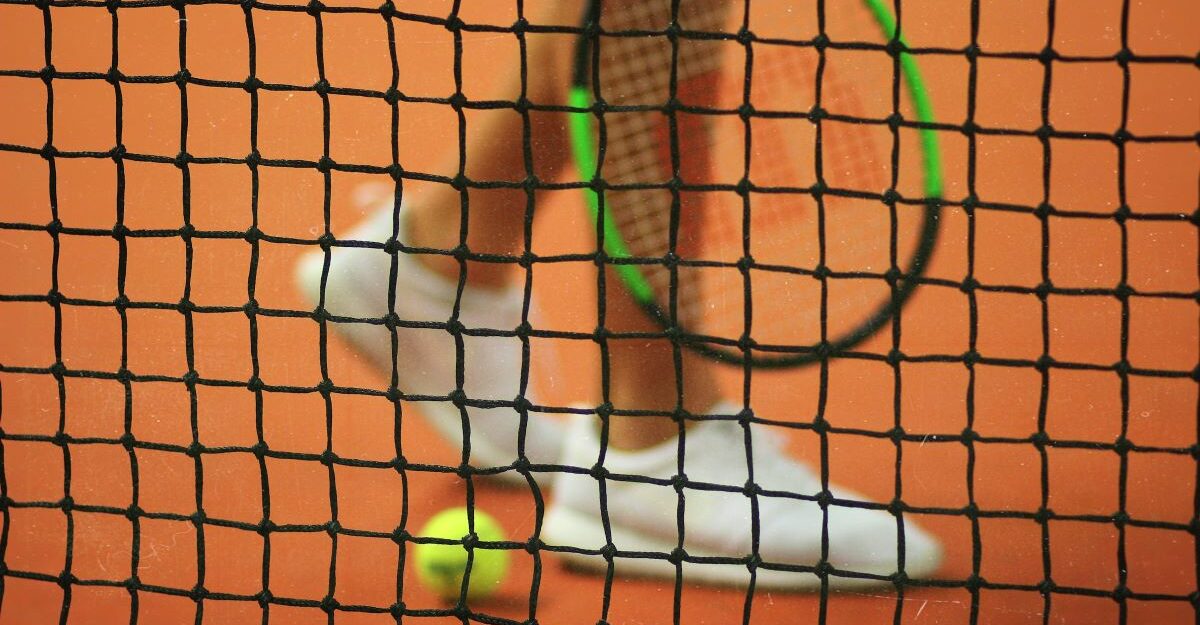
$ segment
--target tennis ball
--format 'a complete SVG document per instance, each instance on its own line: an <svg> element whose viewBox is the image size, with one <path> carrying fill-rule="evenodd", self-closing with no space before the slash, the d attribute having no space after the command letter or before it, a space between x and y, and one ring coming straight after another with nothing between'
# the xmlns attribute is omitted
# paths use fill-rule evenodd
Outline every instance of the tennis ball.
<svg viewBox="0 0 1200 625"><path fill-rule="evenodd" d="M460 596L468 559L468 551L463 544L418 543L415 547L415 556L418 578L423 584L444 599L455 600ZM476 599L483 598L494 592L507 574L510 559L506 550L476 546L472 549L473 555L467 598ZM460 507L442 511L429 520L419 534L424 537L461 541L470 532L468 508ZM480 541L493 542L506 540L501 526L493 517L475 508L473 515L475 532Z"/></svg>

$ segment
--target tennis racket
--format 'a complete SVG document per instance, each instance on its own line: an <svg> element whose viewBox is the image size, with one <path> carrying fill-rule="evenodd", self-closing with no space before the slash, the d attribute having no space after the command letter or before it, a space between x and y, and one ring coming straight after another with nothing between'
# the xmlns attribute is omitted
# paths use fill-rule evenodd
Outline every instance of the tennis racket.
<svg viewBox="0 0 1200 625"><path fill-rule="evenodd" d="M931 122L931 106L912 54L890 55L885 48L895 32L895 19L881 0L756 0L739 4L727 0L591 0L576 44L570 103L571 146L603 248L621 281L647 314L696 352L732 364L782 368L810 363L848 351L891 321L915 289L935 245L942 180L935 134L926 126L901 125L895 135L886 120L897 109L906 121Z"/></svg>

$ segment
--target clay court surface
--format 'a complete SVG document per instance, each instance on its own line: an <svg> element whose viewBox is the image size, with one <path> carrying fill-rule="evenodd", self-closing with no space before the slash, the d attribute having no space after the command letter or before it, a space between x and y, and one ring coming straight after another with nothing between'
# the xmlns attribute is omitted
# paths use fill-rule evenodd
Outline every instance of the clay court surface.
<svg viewBox="0 0 1200 625"><path fill-rule="evenodd" d="M531 537L538 507L532 494L438 472L394 469L397 455L414 464L457 465L461 456L418 417L421 406L389 402L386 381L333 334L322 351L318 322L268 311L307 310L291 283L292 264L323 233L326 207L335 236L363 217L354 196L363 185L392 183L387 176L286 166L259 166L256 205L246 163L174 163L110 158L118 131L128 153L173 158L183 147L193 156L243 159L251 150L250 94L238 89L189 83L183 116L179 84L131 78L174 75L180 68L180 16L187 14L186 66L194 79L241 81L249 74L245 14L239 5L121 7L113 18L102 5L49 8L6 3L0 6L0 442L3 475L0 624L85 623L390 623L398 600L407 610L450 609L418 584L409 564L396 584L401 547L380 533L417 529L436 512L468 500L499 518L514 541ZM824 396L820 368L752 374L752 406L758 416L802 424L821 414L833 430L788 429L793 453L817 463L825 443L830 479L884 502L899 494L915 519L943 540L948 558L936 581L891 592L820 594L768 593L596 577L569 572L549 553L534 555L513 551L514 570L496 598L471 606L482 614L545 625L695 623L1136 624L1197 622L1197 517L1198 205L1200 72L1196 65L1200 10L1184 1L1131 2L1124 34L1121 2L1057 3L1054 35L1048 41L1046 1L978 3L981 50L1037 54L1049 44L1075 61L1043 64L1031 56L969 60L960 53L921 57L939 122L1020 131L1012 134L941 131L948 205L929 275L942 281L921 288L904 312L898 341L887 329L860 349L883 354L896 347L915 360L898 365L855 359L830 362ZM329 13L321 15L324 73L333 86L386 91L392 70L382 16ZM323 156L321 98L311 90L263 90L258 95L256 146L265 158L314 162ZM315 18L305 12L252 9L259 80L310 87L318 78ZM327 156L337 162L389 166L391 107L380 98L332 95ZM395 18L400 90L411 96L446 97L453 92L454 37L443 26ZM588 332L595 327L595 266L583 261L536 266L537 327ZM599 396L595 343L546 339L532 342L533 383L546 403L564 407ZM399 161L407 171L436 173L457 140L455 113L444 104L399 104ZM541 192L532 250L541 255L594 252L594 234L576 190ZM961 49L970 43L971 2L905 2L904 33L913 47ZM470 99L499 99L496 69L517 61L517 40L508 33L463 34L463 92ZM468 2L459 16L467 23L512 24L515 2ZM114 86L98 75L60 76L47 85L27 71L108 72L116 46L121 73L119 115ZM431 0L398 4L402 11L445 18L452 3ZM461 623L454 615L405 615L405 623ZM1116 63L1124 36L1135 55L1161 59ZM899 424L910 437L900 444L875 435ZM337 393L320 393L322 352ZM960 202L971 193L990 206L968 214ZM1046 122L1065 135L1043 140L1031 133ZM1006 290L961 290L965 277ZM38 152L47 142L66 153L49 161ZM1128 134L1149 140L1111 141L1123 121ZM733 368L724 382L736 393L743 375ZM266 518L274 525L267 542L254 528ZM971 369L961 359L972 348L983 358ZM264 236L251 243L244 234L254 222ZM1055 287L1043 300L1034 291L1047 280ZM264 314L245 314L251 296ZM130 235L112 237L118 218Z"/></svg>

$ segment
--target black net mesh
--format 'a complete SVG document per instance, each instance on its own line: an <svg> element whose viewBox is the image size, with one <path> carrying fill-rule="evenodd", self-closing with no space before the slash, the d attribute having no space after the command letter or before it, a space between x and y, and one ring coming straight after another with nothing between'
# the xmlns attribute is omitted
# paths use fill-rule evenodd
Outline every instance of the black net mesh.
<svg viewBox="0 0 1200 625"><path fill-rule="evenodd" d="M865 124L896 146L931 128L942 142L946 181L939 246L912 302L877 336L850 352L791 373L729 368L721 384L743 409L727 419L785 433L790 452L813 465L823 484L850 484L880 504L808 496L825 506L877 507L929 527L947 550L947 562L932 580L893 575L876 591L790 594L568 573L556 562L564 554L688 561L687 552L646 553L545 544L537 534L551 497L544 479L562 471L603 476L603 468L516 460L501 467L472 467L470 445L451 449L410 415L432 402L553 416L647 414L611 400L609 354L621 340L674 340L677 371L685 358L674 333L617 331L606 326L606 292L621 285L595 266L615 261L595 250L599 231L583 217L580 176L542 177L535 121L579 110L531 95L529 41L601 35L571 19L543 22L536 2L310 3L2 0L0 15L0 623L753 622L1200 622L1198 275L1200 144L1197 9L1186 3L1100 3L888 2L908 45L842 41L824 28L822 1L774 14L808 21L810 36L790 41L833 67L856 54L892 65L904 49L932 76L936 121L919 124L889 101L857 118L821 110L795 111L806 125ZM355 320L301 303L290 280L295 259L303 251L370 247L392 256L442 256L468 270L510 264L523 278L525 304L518 327L491 328L389 315ZM355 323L397 329L444 331L462 367L464 336L509 337L521 341L521 395L511 401L408 392L395 367L381 375L335 339L337 326ZM523 248L505 253L460 246L445 249L348 239L357 188L377 184L376 202L398 202L416 189L450 186L460 194L463 222L490 197L522 198ZM483 546L508 550L516 561L499 600L439 602L414 579L412 554L425 518L454 504L497 512L511 540ZM520 116L524 179L471 178L468 130L491 115ZM892 206L923 203L919 186L895 176L868 199ZM727 40L752 50L776 24L752 20ZM497 493L483 477L501 473L524 478L526 487ZM488 80L499 69L520 74L520 96ZM567 311L538 318L528 305L535 294ZM727 560L732 567L790 569L749 556ZM822 565L802 568L828 581L856 573ZM454 166L439 168L431 154L458 145ZM679 477L664 483L681 491L716 487ZM667 27L645 35L688 40L689 32ZM657 413L679 424L698 418L680 409ZM533 404L524 393L540 384L552 388ZM820 178L806 192L829 192ZM609 481L654 481L624 474Z"/></svg>

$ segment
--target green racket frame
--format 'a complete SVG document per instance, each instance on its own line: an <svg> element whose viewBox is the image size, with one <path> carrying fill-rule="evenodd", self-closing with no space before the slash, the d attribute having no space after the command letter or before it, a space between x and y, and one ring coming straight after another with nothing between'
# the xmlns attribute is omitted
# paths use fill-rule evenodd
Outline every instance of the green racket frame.
<svg viewBox="0 0 1200 625"><path fill-rule="evenodd" d="M896 289L892 298L854 330L827 342L826 346L814 345L783 355L750 355L738 348L720 349L700 340L684 338L680 339L685 346L701 354L725 363L770 368L792 367L815 363L849 350L876 332L895 316L914 291L931 255L938 236L938 221L943 190L942 168L936 133L930 126L933 122L933 109L915 57L907 52L900 52L900 66L917 118L923 157L922 163L926 201L919 241L903 280ZM582 180L592 182L596 178L598 153L590 79L590 39L581 35L576 47L572 85L569 94L569 131L573 156ZM678 327L655 301L654 290L638 265L630 263L613 263L612 267L637 303L664 328ZM602 212L599 191L585 187L585 197L593 222L602 224L605 254L614 259L632 258L631 254L606 203ZM896 19L884 0L861 0L871 12L886 38L891 41L896 35ZM584 26L598 18L600 0L591 0L585 13Z"/></svg>

